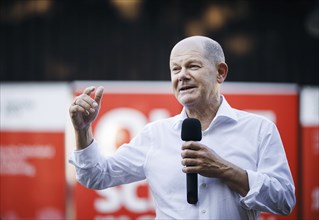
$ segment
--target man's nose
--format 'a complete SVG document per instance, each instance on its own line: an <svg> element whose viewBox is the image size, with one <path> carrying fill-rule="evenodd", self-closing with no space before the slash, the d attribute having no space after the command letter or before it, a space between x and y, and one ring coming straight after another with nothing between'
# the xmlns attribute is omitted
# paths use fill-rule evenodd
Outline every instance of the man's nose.
<svg viewBox="0 0 319 220"><path fill-rule="evenodd" d="M182 68L180 72L179 73L178 80L181 81L186 80L190 78L188 70L186 68Z"/></svg>

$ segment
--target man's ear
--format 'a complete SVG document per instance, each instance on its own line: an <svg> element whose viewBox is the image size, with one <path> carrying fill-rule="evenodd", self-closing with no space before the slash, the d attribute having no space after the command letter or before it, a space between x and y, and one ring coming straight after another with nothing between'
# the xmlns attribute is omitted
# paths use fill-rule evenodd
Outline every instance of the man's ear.
<svg viewBox="0 0 319 220"><path fill-rule="evenodd" d="M217 83L218 82L220 84L222 84L225 80L227 76L228 72L228 67L226 63L219 63L217 67L218 67Z"/></svg>

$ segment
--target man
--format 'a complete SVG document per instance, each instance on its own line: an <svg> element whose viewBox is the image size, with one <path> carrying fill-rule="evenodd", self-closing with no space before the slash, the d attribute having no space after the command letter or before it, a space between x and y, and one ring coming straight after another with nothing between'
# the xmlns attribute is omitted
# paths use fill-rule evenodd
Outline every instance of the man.
<svg viewBox="0 0 319 220"><path fill-rule="evenodd" d="M287 215L291 212L295 204L294 185L282 143L278 132L274 124L263 117L231 108L220 92L220 87L226 78L228 70L222 49L217 42L209 38L201 36L193 36L185 39L176 44L171 52L170 61L171 78L174 95L184 108L180 114L170 118L150 123L128 144L123 145L114 155L108 158L103 158L99 151L98 144L94 140L91 129L91 124L98 113L104 88L88 87L80 96L76 97L70 108L70 115L75 129L77 150L73 153L70 162L75 165L79 182L87 187L94 189L102 189L121 184L147 179L149 185L153 195L156 208L156 218L161 219L256 219L261 211ZM180 137L182 121L187 117L196 118L201 122L202 130L202 141L198 142L190 141L183 142ZM198 173L198 203L194 205L186 203L186 192L185 173ZM94 98L89 97L95 92Z"/></svg>

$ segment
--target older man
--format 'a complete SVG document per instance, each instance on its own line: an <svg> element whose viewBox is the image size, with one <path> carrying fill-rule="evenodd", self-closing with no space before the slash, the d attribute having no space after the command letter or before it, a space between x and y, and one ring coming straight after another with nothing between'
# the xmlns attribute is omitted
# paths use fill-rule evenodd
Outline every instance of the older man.
<svg viewBox="0 0 319 220"><path fill-rule="evenodd" d="M220 92L220 87L226 78L228 70L222 49L217 42L209 38L201 36L193 36L185 39L176 44L171 53L170 60L171 80L175 97L184 107L180 115L150 123L128 144L123 145L113 156L105 158L100 154L98 144L94 139L91 130L91 123L97 116L103 92L103 88L88 87L80 96L76 97L70 108L70 114L76 133L76 149L71 157L70 162L75 165L79 182L89 188L96 189L103 189L117 185L147 179L155 201L156 209L156 218L161 219L256 219L261 211L284 215L288 215L292 210L295 204L294 186L291 174L282 143L276 127L272 122L260 116L234 109L230 106ZM182 120L189 117L196 118L201 122L202 138L201 142L187 141L183 142L180 137ZM185 197L186 186L185 179L185 173L198 173L198 201L195 205L187 203ZM89 97L95 91L95 98Z"/></svg>

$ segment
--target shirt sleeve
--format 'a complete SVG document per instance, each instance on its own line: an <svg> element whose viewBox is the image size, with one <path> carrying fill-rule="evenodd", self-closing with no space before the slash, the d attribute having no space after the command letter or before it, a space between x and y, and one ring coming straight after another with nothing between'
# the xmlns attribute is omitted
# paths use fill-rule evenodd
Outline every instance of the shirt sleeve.
<svg viewBox="0 0 319 220"><path fill-rule="evenodd" d="M76 170L76 175L77 181L88 188L95 189L101 189L145 179L144 166L147 154L151 144L150 138L148 130L144 129L141 133L136 136L130 143L122 145L111 157L103 156L97 141L95 139L87 148L80 150L76 150L72 152L70 157L69 162L75 166Z"/></svg>
<svg viewBox="0 0 319 220"><path fill-rule="evenodd" d="M257 166L257 170L247 170L249 185L250 189L247 195L241 198L240 201L243 207L250 210L252 209L276 214L285 215L290 214L296 202L295 195L295 189L292 177L282 142L278 131L275 125L271 123L266 132L261 136L260 141L259 157Z"/></svg>

